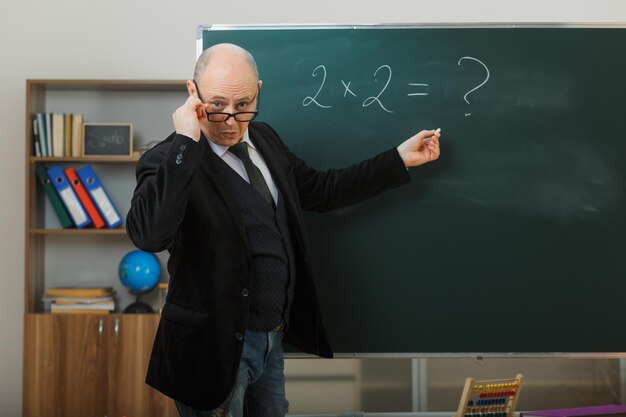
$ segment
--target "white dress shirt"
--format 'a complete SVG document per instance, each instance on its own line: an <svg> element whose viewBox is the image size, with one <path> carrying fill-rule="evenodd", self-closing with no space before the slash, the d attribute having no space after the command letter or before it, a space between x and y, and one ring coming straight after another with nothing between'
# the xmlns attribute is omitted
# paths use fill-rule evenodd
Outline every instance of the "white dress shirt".
<svg viewBox="0 0 626 417"><path fill-rule="evenodd" d="M252 161L260 170L267 184L274 201L277 205L278 194L278 190L273 180L269 170L265 162L253 143L250 139L248 129L246 129L241 140L243 142L247 142L248 146L249 155ZM246 171L242 161L236 156L232 152L228 151L228 147L217 144L210 140L207 140L215 154L221 158L225 162L245 180L249 183L250 182Z"/></svg>

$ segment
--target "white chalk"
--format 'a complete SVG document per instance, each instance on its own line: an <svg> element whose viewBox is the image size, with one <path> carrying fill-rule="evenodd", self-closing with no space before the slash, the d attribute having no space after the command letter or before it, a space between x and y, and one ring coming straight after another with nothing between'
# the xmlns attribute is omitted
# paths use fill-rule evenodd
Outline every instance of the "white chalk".
<svg viewBox="0 0 626 417"><path fill-rule="evenodd" d="M436 133L440 133L441 132L441 128L437 128L435 132Z"/></svg>

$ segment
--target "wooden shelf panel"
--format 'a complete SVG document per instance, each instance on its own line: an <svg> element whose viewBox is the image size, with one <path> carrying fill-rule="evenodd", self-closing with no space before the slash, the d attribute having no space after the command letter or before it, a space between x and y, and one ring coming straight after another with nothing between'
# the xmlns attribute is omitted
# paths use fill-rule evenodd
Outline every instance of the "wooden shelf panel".
<svg viewBox="0 0 626 417"><path fill-rule="evenodd" d="M38 88L49 91L51 90L76 91L177 91L186 92L185 80L89 80L79 80L50 79L46 80L27 80L32 88Z"/></svg>
<svg viewBox="0 0 626 417"><path fill-rule="evenodd" d="M132 156L103 156L81 157L39 157L31 156L29 159L31 163L60 163L64 162L79 163L136 163L139 159L139 155L134 155Z"/></svg>
<svg viewBox="0 0 626 417"><path fill-rule="evenodd" d="M94 314L101 315L114 318L120 316L124 316L141 318L160 317L160 315L158 312L152 313L123 313L119 312L103 313L62 313L40 312L28 312L24 314L27 316L55 316L65 314L90 316Z"/></svg>
<svg viewBox="0 0 626 417"><path fill-rule="evenodd" d="M106 229L95 229L91 228L75 229L51 229L35 228L28 231L30 235L126 235L126 231L124 228Z"/></svg>

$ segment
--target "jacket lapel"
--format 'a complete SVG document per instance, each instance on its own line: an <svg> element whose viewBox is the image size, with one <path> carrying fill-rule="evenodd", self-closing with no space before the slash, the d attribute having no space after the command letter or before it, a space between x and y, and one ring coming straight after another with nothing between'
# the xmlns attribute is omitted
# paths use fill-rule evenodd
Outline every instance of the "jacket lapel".
<svg viewBox="0 0 626 417"><path fill-rule="evenodd" d="M214 186L231 216L234 224L236 224L239 236L247 248L248 240L245 229L241 220L242 218L240 211L225 181L221 178L217 168L218 164L226 164L220 158L212 149L208 142L208 140L202 133L200 141L206 148L204 152L205 158L205 163L203 163L201 168L203 173Z"/></svg>

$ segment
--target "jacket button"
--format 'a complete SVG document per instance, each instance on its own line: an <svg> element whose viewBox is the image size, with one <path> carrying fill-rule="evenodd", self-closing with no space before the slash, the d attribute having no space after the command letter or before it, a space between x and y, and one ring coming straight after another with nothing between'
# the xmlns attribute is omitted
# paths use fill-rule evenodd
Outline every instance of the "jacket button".
<svg viewBox="0 0 626 417"><path fill-rule="evenodd" d="M181 145L179 149L182 151L184 151L186 149L186 145Z"/></svg>
<svg viewBox="0 0 626 417"><path fill-rule="evenodd" d="M246 288L244 288L243 290L242 288L241 295L244 297L248 297L249 295L249 290Z"/></svg>
<svg viewBox="0 0 626 417"><path fill-rule="evenodd" d="M240 332L236 332L235 335L236 340L240 341L243 340L244 337L242 333Z"/></svg>

